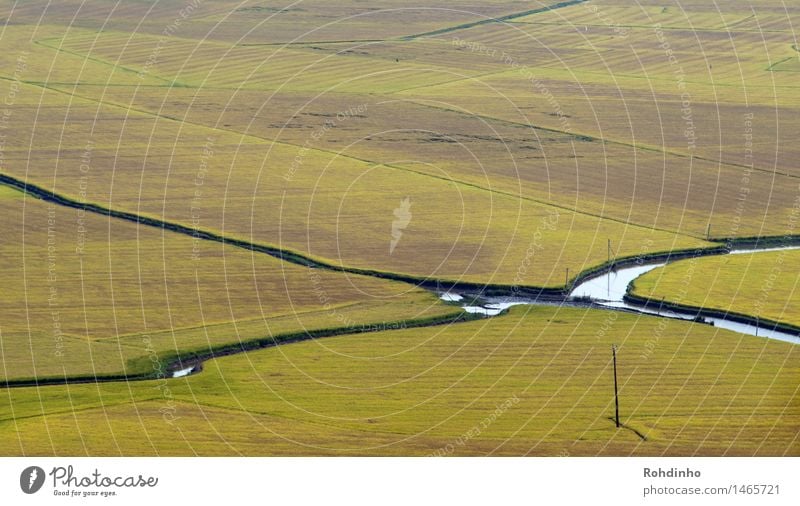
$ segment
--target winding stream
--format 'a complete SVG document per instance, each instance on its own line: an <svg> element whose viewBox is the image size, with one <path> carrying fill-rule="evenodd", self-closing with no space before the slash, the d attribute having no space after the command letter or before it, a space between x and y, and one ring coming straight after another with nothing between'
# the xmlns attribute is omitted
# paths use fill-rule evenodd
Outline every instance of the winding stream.
<svg viewBox="0 0 800 506"><path fill-rule="evenodd" d="M589 307L656 315L661 317L697 320L696 312L659 311L630 304L623 299L629 283L646 272L666 264L653 261L653 263L623 267L591 277L575 287L567 297L552 289L548 295L539 290L539 298L525 297L489 297L473 293L480 288L472 284L460 285L459 289L444 293L427 286L444 300L450 302L461 302L465 312L495 317L511 306L525 304ZM200 230L182 224L139 215L134 213L106 208L96 204L87 204L36 185L4 174L0 174L0 185L11 188L44 201L142 225L170 231L259 253L270 255L284 261L307 267L319 268L368 276L376 276L375 272L358 268L338 266L304 256L300 253L271 246L228 237L212 231ZM800 333L777 331L767 327L735 322L729 319L704 317L704 322L745 334L761 336L800 344ZM127 377L111 376L106 377L78 378L64 377L0 382L0 388L142 380L153 379L146 375ZM185 377L202 371L202 361L217 356L213 352L190 367L179 366L171 370L170 377ZM408 275L392 274L389 279L421 286L428 280ZM731 250L730 254L793 249L800 249L800 246L770 247ZM461 292L477 295L464 300ZM703 256L712 256L707 251ZM429 326L425 323L418 326Z"/></svg>
<svg viewBox="0 0 800 506"><path fill-rule="evenodd" d="M631 282L646 273L674 261L652 263L622 267L599 274L586 280L575 286L563 304L585 307L602 307L610 309L675 319L697 321L743 334L779 340L800 345L800 335L773 329L771 326L743 323L724 318L704 316L698 317L696 312L691 313L666 309L658 310L626 302L624 297ZM480 305L471 304L462 306L466 312L495 316L511 306L520 305L560 305L526 297L480 297L485 302ZM732 249L729 254L738 254L800 249L800 245L777 248L773 247L758 249ZM449 292L439 294L442 299L448 301L460 301L464 297L460 294Z"/></svg>

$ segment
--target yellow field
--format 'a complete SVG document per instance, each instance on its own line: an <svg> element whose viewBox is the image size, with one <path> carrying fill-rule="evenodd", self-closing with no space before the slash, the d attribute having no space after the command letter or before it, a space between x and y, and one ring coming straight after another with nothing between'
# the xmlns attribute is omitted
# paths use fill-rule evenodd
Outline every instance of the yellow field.
<svg viewBox="0 0 800 506"><path fill-rule="evenodd" d="M419 455L797 455L800 451L797 440L797 346L750 337L691 323L592 310L521 307L499 318L437 328L405 330L333 338L281 347L210 361L201 374L178 380L8 390L10 404L0 405L0 442L12 453L30 455L340 455L344 454ZM614 429L610 344L618 342L622 422L629 428Z"/></svg>
<svg viewBox="0 0 800 506"><path fill-rule="evenodd" d="M800 270L800 252L794 250L745 254L739 254L682 261L651 271L635 281L633 293L643 297L686 305L733 312L800 327L800 278L797 274Z"/></svg>
<svg viewBox="0 0 800 506"><path fill-rule="evenodd" d="M413 275L507 284L517 283L540 218L559 211L568 228L553 236L539 254L541 265L525 274L522 284L561 286L567 267L575 274L607 259L606 239L612 239L617 257L642 254L642 243L657 251L699 246L710 223L713 237L780 233L797 187L789 176L761 171L748 176L748 199L737 201L743 175L741 166L717 163L710 154L688 164L687 151L676 146L682 129L658 142L622 138L614 128L592 129L593 117L613 117L603 107L619 107L619 100L605 93L594 94L587 123L570 112L571 132L530 129L531 117L504 117L502 107L484 111L504 86L512 87L499 98L519 110L537 107L550 119L540 125L558 130L561 119L539 92L531 94L528 63L524 68L453 45L452 40L370 43L355 52L335 44L322 51L312 44L290 47L234 45L214 39L198 42L180 37L159 51L156 64L146 64L159 37L113 30L99 34L79 28L58 36L51 29L34 50L40 59L91 55L93 65L103 62L136 80L129 86L105 86L102 75L80 73L77 86L65 82L24 87L36 110L41 99L66 109L64 122L87 115L94 120L67 133L55 122L52 135L41 121L28 129L37 138L58 140L51 158L39 156L25 176L41 184L52 180L54 164L68 195L75 169L63 147L95 139L97 163L118 169L95 171L89 200L185 222L184 200L193 192L195 176L205 145L213 147L204 200L204 226L238 236L298 251L315 258L344 265ZM412 199L413 217L398 249L388 253L393 212L405 197ZM521 41L484 40L481 34L499 29L488 25L459 32L460 41L496 44L496 49L514 55ZM622 97L642 121L651 119L653 107L673 114L681 108L659 108L657 101L637 107ZM704 120L709 97L696 104L697 132L710 131ZM560 70L543 61L536 78L557 80ZM162 81L160 85L139 84L137 72ZM582 82L593 82L595 70L590 66L582 71ZM580 107L579 97L564 97L563 107ZM647 81L632 79L630 89L640 91ZM28 144L22 127L20 137L21 157ZM17 28L8 35L22 37L25 28ZM687 76L700 71L686 63ZM680 124L664 115L663 125ZM547 48L567 46L555 40ZM112 126L99 132L92 125ZM653 78L670 71L661 67ZM151 201L154 191L164 196Z"/></svg>
<svg viewBox="0 0 800 506"><path fill-rule="evenodd" d="M190 223L190 207L197 191L202 195L197 204L200 228L222 232L229 236L283 247L330 263L442 279L540 286L562 286L566 268L575 274L607 259L607 238L612 238L617 256L633 256L648 252L707 246L702 240L519 198L506 191L497 192L392 164L376 164L319 150L307 150L300 155L295 147L145 114L77 99L70 106L68 96L45 91L56 102L69 106L64 122L96 113L94 122L75 123L66 133L57 125L25 124L25 117L19 119L20 131L42 138L42 151L33 163L25 164L28 180L73 197L79 190L82 150L58 147L93 145L86 199L109 207ZM410 198L412 216L396 249L390 250L394 212L405 197ZM19 174L17 159L26 156L22 132L19 151L8 157L10 173ZM519 275L526 261L536 265ZM120 137L127 139L123 146L112 145ZM55 187L52 182L54 169L59 176ZM30 118L39 105L30 104Z"/></svg>
<svg viewBox="0 0 800 506"><path fill-rule="evenodd" d="M355 331L367 324L390 326L397 322L452 314L461 310L438 303L434 295L407 285L368 277L307 269L264 255L142 226L36 200L4 187L0 188L0 237L0 271L3 281L0 309L3 315L0 330L0 379L44 378L89 375L152 373L152 357L160 368L166 368L165 359L179 352L202 351L223 345L309 330L348 327Z"/></svg>
<svg viewBox="0 0 800 506"><path fill-rule="evenodd" d="M778 0L637 3L624 0L452 2L417 8L398 2L304 0L289 8L262 1L32 2L0 4L0 190L0 381L161 373L173 359L302 336L308 330L320 339L210 360L202 374L178 380L7 389L0 405L0 439L6 454L69 455L484 454L515 455L798 455L798 368L793 345L741 336L702 325L579 309L519 308L497 318L418 328L390 329L454 318L462 311L417 286L422 281L561 288L611 259L720 246L722 239L794 235L800 198L800 82L795 28L800 25L800 7ZM797 253L764 253L677 263L637 281L637 294L800 325ZM218 238L274 248L324 265L381 277L309 268L262 254L168 230L184 226L208 232ZM616 432L609 420L609 344L621 343L625 429ZM31 192L45 192L112 211L131 213L126 221L34 199ZM138 218L168 222L161 229L132 222ZM9 178L38 187L23 195Z"/></svg>

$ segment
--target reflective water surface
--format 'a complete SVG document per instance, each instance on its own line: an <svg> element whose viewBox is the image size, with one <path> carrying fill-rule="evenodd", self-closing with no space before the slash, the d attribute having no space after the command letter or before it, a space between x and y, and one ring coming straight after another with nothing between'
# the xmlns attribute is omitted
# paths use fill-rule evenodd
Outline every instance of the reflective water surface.
<svg viewBox="0 0 800 506"><path fill-rule="evenodd" d="M584 306L600 305L606 308L676 319L697 320L697 314L670 310L660 310L627 303L624 298L630 283L640 276L655 269L666 265L666 262L657 263L618 268L613 271L600 274L581 283L570 292L569 297L575 299L570 303ZM765 326L742 323L723 318L711 317L701 317L702 321L718 327L743 334L779 340L800 345L800 336L790 333L772 329ZM491 316L498 315L504 310L515 305L530 304L539 305L554 304L520 297L481 297L486 302L481 306L469 305L463 307L466 312ZM744 248L731 250L730 254L739 254L800 249L800 245L787 247L772 247L760 249ZM463 297L459 294L449 292L439 295L444 301L460 301Z"/></svg>

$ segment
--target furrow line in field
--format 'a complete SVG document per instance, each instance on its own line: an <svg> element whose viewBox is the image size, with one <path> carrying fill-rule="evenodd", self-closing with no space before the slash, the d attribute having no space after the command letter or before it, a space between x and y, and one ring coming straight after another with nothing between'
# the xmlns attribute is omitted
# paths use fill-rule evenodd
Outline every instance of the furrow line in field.
<svg viewBox="0 0 800 506"><path fill-rule="evenodd" d="M659 153L686 159L695 159L731 167L750 169L759 172L796 179L800 179L800 175L796 175L769 169L730 162L670 150L649 145L645 145L600 137L589 134L574 132L520 122L513 121L472 112L468 113L460 110L430 104L423 100L416 100L412 99L411 102L426 107L470 116L509 125L526 127L541 131L566 135L581 140L588 140L633 148L639 150ZM602 217L606 220L611 218ZM669 232L676 233L674 230Z"/></svg>
<svg viewBox="0 0 800 506"><path fill-rule="evenodd" d="M170 374L189 367L200 367L207 360L315 339L380 332L386 329L384 325L366 325L356 327L350 326L292 332L196 350L180 352L160 357L167 365L163 370ZM146 373L72 376L9 380L0 381L0 388L44 387L42 386L156 380L164 380L171 377L162 372L158 373L151 371ZM446 315L398 321L393 323L404 329L440 326L480 319L483 315L466 313L459 308L454 312Z"/></svg>
<svg viewBox="0 0 800 506"><path fill-rule="evenodd" d="M473 183L451 178L446 178L439 176L397 165L381 163L375 161L316 147L310 148L305 146L308 150L357 161L379 167L383 167L395 170L400 170L430 178L437 179L483 191L527 201L568 211L576 214L623 224L649 230L660 231L683 236L703 239L703 237L669 229L648 226L624 219L605 216L561 204L557 204L527 196L490 188ZM231 129L182 120L174 117L104 100L99 100L68 91L50 87L45 84L33 83L25 83L54 92L99 104L166 120L219 132L225 132L234 134L263 143L269 142L298 149L304 148L300 145L258 136ZM475 117L516 125L532 126L500 119L474 114ZM532 127L536 129L558 133L565 133L557 130L538 126ZM453 109L441 108L440 109L462 114L464 112ZM423 102L411 101L417 104L428 107L435 107ZM10 79L1 76L0 79ZM589 137L578 135L578 137Z"/></svg>
<svg viewBox="0 0 800 506"><path fill-rule="evenodd" d="M52 46L45 43L41 40L38 40L33 43L55 51L60 52L81 58L90 61L114 68L127 73L139 76L139 71L124 66L119 64L106 61L105 60L93 57L58 46ZM168 84L174 82L159 76L152 76L155 78Z"/></svg>

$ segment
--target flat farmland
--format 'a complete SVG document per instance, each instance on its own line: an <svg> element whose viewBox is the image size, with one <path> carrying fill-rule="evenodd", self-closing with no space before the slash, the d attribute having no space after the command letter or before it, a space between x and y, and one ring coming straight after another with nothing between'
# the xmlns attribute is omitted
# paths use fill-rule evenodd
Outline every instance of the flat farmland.
<svg viewBox="0 0 800 506"><path fill-rule="evenodd" d="M690 237L704 237L709 223L718 236L780 235L787 225L792 201L800 191L800 182L788 176L676 154L606 142L601 139L529 126L521 110L515 121L496 119L465 105L455 105L443 98L421 100L349 95L345 104L334 94L293 93L267 97L250 90L237 91L233 96L223 90L199 90L171 89L159 96L136 94L134 106L202 124L211 104L220 104L215 124L239 127L249 136L283 142L303 160L307 145L346 158L386 164L504 194L645 227L677 232ZM132 99L131 90L115 89L105 95L125 104ZM408 146L414 146L414 156L408 156ZM780 202L766 207L767 202Z"/></svg>
<svg viewBox="0 0 800 506"><path fill-rule="evenodd" d="M494 293L522 286L561 289L610 260L721 247L726 239L796 240L800 107L795 27L800 25L800 8L778 0L698 2L616 0L456 3L418 6L396 1L297 2L288 7L272 1L48 2L0 3L0 275L0 358L3 381L71 380L65 385L7 388L0 409L0 445L14 455L799 455L797 347L692 323L582 307L522 306L492 318L472 317L436 296L452 282L470 283L463 305L486 304L471 292L489 284ZM710 309L725 310L799 326L797 252L775 252L678 261L636 280L636 294ZM186 378L77 384L94 376L154 375L168 365L194 365L201 356L203 371ZM609 347L620 344L623 429L613 427Z"/></svg>
<svg viewBox="0 0 800 506"><path fill-rule="evenodd" d="M717 257L681 261L652 271L636 280L632 288L632 293L643 297L686 305L742 314L800 327L800 279L797 275L800 270L800 252L793 250L727 255Z"/></svg>
<svg viewBox="0 0 800 506"><path fill-rule="evenodd" d="M12 430L0 431L3 446L25 455L489 455L797 455L797 346L749 337L696 324L600 311L538 307L516 308L508 316L436 328L393 331L294 344L208 362L202 374L165 382L170 394L166 399L156 382L145 382L8 390L15 422L6 406L0 405L0 423ZM614 429L610 342L620 343L621 414L626 430ZM50 438L31 437L49 428Z"/></svg>
<svg viewBox="0 0 800 506"><path fill-rule="evenodd" d="M60 39L48 39L40 45L144 71L147 77L176 83L181 87L104 87L98 82L77 87L56 83L60 90L247 134L296 146L297 153L337 113L372 104L350 124L338 124L335 135L322 135L314 146L374 163L391 163L593 214L697 237L704 236L709 223L714 237L779 235L785 227L790 204L798 192L790 136L796 103L791 76L773 76L760 62L790 58L797 52L785 44L780 30L769 30L760 46L753 30L725 28L750 14L709 12L692 19L678 9L626 9L610 2L599 15L582 4L511 21L509 26L490 24L453 32L450 38L370 41L319 45L255 46L178 38L158 52L156 64L147 65L159 38L147 34L95 33L78 29ZM662 46L668 42L679 63L672 65ZM776 18L775 9L764 4L764 17ZM660 128L644 127L656 116ZM693 137L691 149L686 134L690 122ZM685 91L691 113L683 112ZM415 145L413 159L408 157L408 144ZM619 22L600 27L622 13ZM695 29L694 38L679 30ZM288 164L276 157L275 166Z"/></svg>
<svg viewBox="0 0 800 506"><path fill-rule="evenodd" d="M16 133L8 137L7 171L58 193L78 198L81 161L87 143L92 143L92 167L84 199L108 207L189 224L193 211L200 228L293 250L332 264L417 276L477 282L563 287L567 268L574 274L608 260L607 239L613 237L616 256L633 256L649 252L709 246L699 239L579 212L487 189L391 164L377 164L314 148L299 152L298 147L113 105L107 105L24 84L27 103L19 97ZM405 198L410 198L412 218L395 250L390 249L395 210ZM35 121L40 99L50 101L59 120L52 123ZM35 161L27 155L31 140L39 146ZM197 191L201 196L192 210ZM523 265L535 261L534 269Z"/></svg>
<svg viewBox="0 0 800 506"><path fill-rule="evenodd" d="M367 325L387 326L406 321L454 314L461 310L439 303L433 295L406 285L373 278L304 268L264 255L81 211L24 197L22 193L4 187L0 189L1 231L0 271L4 280L0 308L3 314L0 352L3 380L121 374L149 373L149 357L159 357L161 368L167 368L166 360L181 353L202 352L217 347L293 333L343 327L356 331Z"/></svg>
<svg viewBox="0 0 800 506"><path fill-rule="evenodd" d="M88 201L186 223L187 204L196 189L197 171L205 152L212 150L203 198L203 227L299 251L322 260L348 266L427 277L506 284L562 286L567 268L574 274L608 259L605 239L614 238L616 256L643 254L643 243L653 252L701 246L702 225L694 227L694 237L678 236L670 230L654 230L651 224L630 227L622 198L608 205L616 211L605 220L605 205L596 198L583 210L563 200L552 206L542 193L560 193L561 185L544 190L546 176L539 171L539 197L519 199L521 185L507 169L494 188L490 178L478 181L475 166L460 168L457 162L441 168L425 164L454 158L445 150L430 149L413 158L399 159L398 142L379 139L379 147L354 149L352 155L294 144L235 130L234 122L184 121L185 116L162 110L173 88L132 86L128 103L118 97L121 87L79 86L85 97L73 88L32 82L21 87L15 136L8 143L8 168L13 173L22 176L20 160L25 160L25 174L31 181L73 196L79 151L72 148L92 140L97 169L87 194ZM394 210L405 197L417 203L415 217L399 249L388 249ZM532 237L541 235L541 218L558 214L562 224L542 246L539 264L520 279L520 265L529 261ZM162 93L161 107L156 102L132 102L139 94ZM37 159L29 163L26 153L32 138L41 149ZM39 121L42 104L60 119L51 123ZM551 144L571 144L571 139L555 136ZM203 108L213 117L213 103L205 102ZM432 130L433 139L444 136L440 130ZM415 252L421 247L427 251L422 259ZM490 151L483 157L498 164ZM462 182L457 172L468 173ZM435 108L423 112L435 115ZM73 125L66 132L61 125ZM236 60L241 67L247 59Z"/></svg>
<svg viewBox="0 0 800 506"><path fill-rule="evenodd" d="M27 24L51 24L59 26L94 29L121 30L159 36L163 34L165 27L173 23L180 26L179 34L172 35L192 39L259 44L281 44L294 41L328 41L397 37L426 32L473 21L477 17L499 16L530 9L530 4L517 1L492 1L477 5L471 2L452 2L444 6L410 8L401 2L385 2L378 8L356 0L338 2L334 5L324 1L303 2L291 6L273 1L259 2L223 1L215 2L188 2L177 0L169 0L151 4L140 2L117 3L112 1L100 0L87 4L73 0L57 3L57 5L39 1L20 4L7 3L3 5L3 15L13 17L14 21ZM555 2L541 2L537 7L559 3Z"/></svg>

